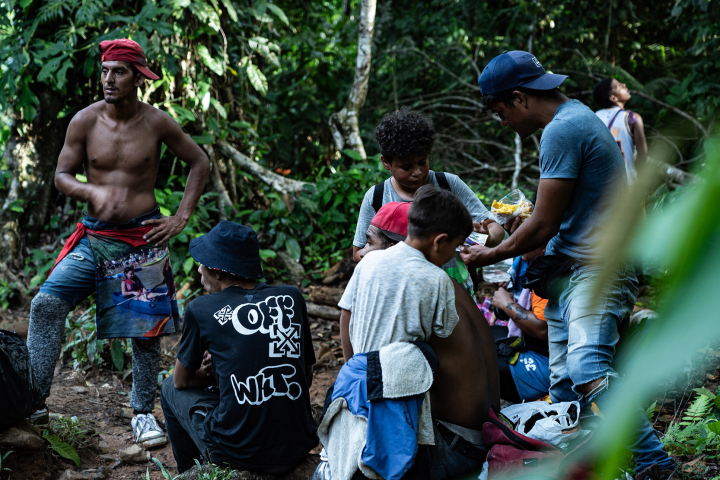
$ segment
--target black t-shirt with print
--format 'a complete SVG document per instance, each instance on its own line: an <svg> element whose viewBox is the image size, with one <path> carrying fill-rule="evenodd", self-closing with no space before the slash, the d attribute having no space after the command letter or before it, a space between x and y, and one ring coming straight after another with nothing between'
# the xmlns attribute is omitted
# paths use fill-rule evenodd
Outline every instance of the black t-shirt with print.
<svg viewBox="0 0 720 480"><path fill-rule="evenodd" d="M317 445L316 425L311 416L309 393L305 376L306 367L316 363L305 302L297 288L290 286L271 286L260 282L252 291L235 286L193 300L186 309L182 337L177 357L186 370L195 371L200 368L204 351L208 350L212 354L216 380L220 391L220 404L206 421L206 428L210 436L227 455L241 462L258 465L290 463L306 454Z"/></svg>

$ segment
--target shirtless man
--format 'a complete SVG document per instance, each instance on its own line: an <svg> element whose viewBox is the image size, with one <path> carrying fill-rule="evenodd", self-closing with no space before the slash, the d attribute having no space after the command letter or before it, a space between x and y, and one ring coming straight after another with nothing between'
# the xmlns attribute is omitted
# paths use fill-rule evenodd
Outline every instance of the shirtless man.
<svg viewBox="0 0 720 480"><path fill-rule="evenodd" d="M406 478L436 478L437 468L444 469L444 475L455 475L462 471L480 470L486 453L483 448L477 448L482 442L481 430L483 425L488 419L489 408L499 411L500 387L495 343L490 327L475 303L463 286L453 279L455 305L459 320L451 334L445 338L432 336L428 342L437 356L439 364L430 392L432 417L446 447L420 445L414 466L406 473ZM358 253L361 260L370 251L390 248L407 235L407 223L399 228L397 224L381 226L374 217L366 233L366 244ZM346 362L354 354L346 328L341 328L341 339ZM342 312L341 323L350 321L346 312ZM439 457L443 457L444 467L437 464ZM453 450L453 454L447 454L447 450Z"/></svg>
<svg viewBox="0 0 720 480"><path fill-rule="evenodd" d="M208 157L169 115L137 100L137 90L146 78L159 79L147 68L143 49L134 41L121 39L101 42L102 64L101 81L105 98L77 113L70 123L55 175L55 187L70 198L87 203L87 212L82 224L90 230L127 230L147 226L153 227L144 237L148 244L162 245L184 229L202 194L209 171ZM49 396L55 364L60 352L67 314L95 291L95 270L94 257L86 238L82 237L67 256L58 263L32 302L28 342L33 370L44 399ZM154 337L147 339L133 339L133 387L130 402L136 416L132 422L135 442L143 442L164 437L151 413L154 407L160 356L160 338ZM154 192L162 142L182 161L190 167L184 196L176 214L168 217L160 215ZM47 408L33 414L33 420L47 420ZM74 176L84 171L88 183L81 183Z"/></svg>

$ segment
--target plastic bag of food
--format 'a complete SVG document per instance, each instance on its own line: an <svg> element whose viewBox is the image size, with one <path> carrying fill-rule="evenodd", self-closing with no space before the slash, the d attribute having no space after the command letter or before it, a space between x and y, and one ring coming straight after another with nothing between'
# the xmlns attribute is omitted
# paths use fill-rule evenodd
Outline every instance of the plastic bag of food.
<svg viewBox="0 0 720 480"><path fill-rule="evenodd" d="M490 218L499 224L502 225L518 216L522 219L521 223L533 213L534 206L519 189L515 189L507 195L498 201L493 201L491 208L491 214Z"/></svg>

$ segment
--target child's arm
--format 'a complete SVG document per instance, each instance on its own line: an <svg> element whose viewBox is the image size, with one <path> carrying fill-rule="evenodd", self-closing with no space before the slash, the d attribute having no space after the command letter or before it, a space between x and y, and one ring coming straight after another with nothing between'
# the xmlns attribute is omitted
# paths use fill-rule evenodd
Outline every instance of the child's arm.
<svg viewBox="0 0 720 480"><path fill-rule="evenodd" d="M367 241L366 237L366 233L372 219L376 213L372 206L372 202L374 187L371 187L366 193L360 207L360 211L358 217L356 229L353 241L353 260L358 263L360 260L358 253L365 245Z"/></svg>
<svg viewBox="0 0 720 480"><path fill-rule="evenodd" d="M474 225L474 229L480 233L487 234L488 238L485 245L489 247L497 246L504 239L505 233L504 229L499 225L492 222L484 222L489 216L489 211L482 203L477 196L458 176L446 174L454 194L460 199L467 209L473 219L478 225ZM482 227L479 223L482 222Z"/></svg>
<svg viewBox="0 0 720 480"><path fill-rule="evenodd" d="M344 361L347 362L354 354L352 346L350 341L349 334L349 326L351 318L351 312L342 308L340 318L340 330L341 344L343 353Z"/></svg>

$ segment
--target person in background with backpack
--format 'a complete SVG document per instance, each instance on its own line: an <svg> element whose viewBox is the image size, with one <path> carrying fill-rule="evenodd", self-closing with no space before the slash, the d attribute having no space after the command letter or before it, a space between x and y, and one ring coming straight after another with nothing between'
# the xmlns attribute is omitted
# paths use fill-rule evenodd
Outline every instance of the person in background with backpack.
<svg viewBox="0 0 720 480"><path fill-rule="evenodd" d="M593 98L596 104L603 108L595 113L606 125L615 139L623 155L628 182L630 187L637 177L637 167L641 165L646 161L648 149L644 129L643 119L640 115L630 110L625 109L626 102L630 100L631 95L626 85L613 78L606 78L598 83L593 90ZM641 287L646 284L642 269L642 261L637 261L634 266Z"/></svg>
<svg viewBox="0 0 720 480"><path fill-rule="evenodd" d="M384 168L391 172L391 177L383 182L372 187L367 191L362 202L353 243L353 260L358 263L361 258L359 253L366 243L366 233L373 217L384 204L391 202L411 202L419 188L427 184L434 185L451 192L460 199L469 212L474 222L474 230L488 235L486 246L497 246L504 237L504 229L494 222L487 226L479 223L489 217L488 209L483 205L472 190L455 174L436 172L429 169L429 158L435 139L434 127L428 117L406 108L385 115L374 131L381 150L381 160ZM442 268L472 293L472 280L458 255Z"/></svg>
<svg viewBox="0 0 720 480"><path fill-rule="evenodd" d="M593 90L593 98L596 104L603 108L595 112L608 128L615 139L622 153L624 160L629 185L637 178L637 167L643 164L646 159L648 149L644 129L643 117L633 111L625 109L625 104L631 99L631 95L626 85L613 78L607 78L600 81Z"/></svg>

